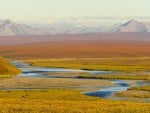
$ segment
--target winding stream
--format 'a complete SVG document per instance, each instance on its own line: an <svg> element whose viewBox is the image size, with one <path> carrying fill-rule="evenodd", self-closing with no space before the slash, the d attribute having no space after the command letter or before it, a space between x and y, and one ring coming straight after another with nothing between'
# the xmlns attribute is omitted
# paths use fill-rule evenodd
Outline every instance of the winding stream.
<svg viewBox="0 0 150 113"><path fill-rule="evenodd" d="M23 73L18 76L19 77L33 77L50 78L62 78L59 76L47 76L44 74L48 73L59 72L63 73L66 72L64 73L71 72L83 72L91 74L95 74L96 75L98 74L99 76L105 74L109 74L113 72L109 71L92 71L88 70L72 69L55 68L45 68L41 67L31 66L27 63L25 63L21 61L20 62L18 61L13 61L15 62L11 62L15 65L20 69L21 69ZM104 88L100 90L89 92L84 92L85 95L89 96L93 96L105 98L110 98L112 94L113 94L120 91L124 91L128 89L130 87L131 87L128 82L130 81L124 80L112 80L114 81L109 80L107 81L111 81L115 86L111 87L107 87L107 86ZM134 86L138 86L139 84L139 83L136 82L134 85ZM140 82L140 85L144 85L142 84L144 83ZM80 78L75 78L78 79Z"/></svg>
<svg viewBox="0 0 150 113"><path fill-rule="evenodd" d="M130 87L128 81L122 80L118 80L114 81L111 81L115 84L117 85L114 87L110 87L102 89L97 91L89 92L85 92L84 94L88 96L94 96L99 97L106 98L110 97L113 93L121 91L125 91L126 90Z"/></svg>
<svg viewBox="0 0 150 113"><path fill-rule="evenodd" d="M33 66L31 66L27 63L15 61L11 63L13 64L20 69L23 73L18 76L21 77L35 77L50 78L58 78L58 76L46 76L46 73L60 72L63 73L72 72L85 73L99 75L107 74L111 74L113 72L109 71L98 71L88 70L72 69L56 68L48 68Z"/></svg>

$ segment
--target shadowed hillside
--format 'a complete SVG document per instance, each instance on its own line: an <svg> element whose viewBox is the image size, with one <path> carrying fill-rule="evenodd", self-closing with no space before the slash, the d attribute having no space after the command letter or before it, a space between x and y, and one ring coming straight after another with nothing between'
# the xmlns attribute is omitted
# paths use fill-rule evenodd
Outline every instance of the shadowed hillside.
<svg viewBox="0 0 150 113"><path fill-rule="evenodd" d="M21 71L11 64L5 59L1 57L0 58L0 75L15 75L21 73Z"/></svg>

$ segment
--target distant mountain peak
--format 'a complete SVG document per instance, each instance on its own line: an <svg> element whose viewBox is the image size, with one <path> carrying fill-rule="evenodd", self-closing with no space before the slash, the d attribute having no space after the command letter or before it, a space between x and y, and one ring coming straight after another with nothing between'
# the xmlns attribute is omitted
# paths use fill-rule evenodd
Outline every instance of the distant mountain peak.
<svg viewBox="0 0 150 113"><path fill-rule="evenodd" d="M25 25L16 23L11 21L12 20L7 19L5 20L0 20L0 36L9 36L24 35L33 35L40 34L40 33L29 27Z"/></svg>
<svg viewBox="0 0 150 113"><path fill-rule="evenodd" d="M136 20L132 19L128 21L123 24L122 25L122 26L126 26L130 24L138 24L142 23Z"/></svg>
<svg viewBox="0 0 150 113"><path fill-rule="evenodd" d="M5 19L7 20L5 20L3 21L7 23L11 23L13 22L9 19Z"/></svg>

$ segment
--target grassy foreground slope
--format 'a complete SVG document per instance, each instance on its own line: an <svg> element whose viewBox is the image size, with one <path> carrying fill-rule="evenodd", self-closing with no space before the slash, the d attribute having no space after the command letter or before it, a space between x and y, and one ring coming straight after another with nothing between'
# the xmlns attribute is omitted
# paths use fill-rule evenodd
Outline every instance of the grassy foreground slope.
<svg viewBox="0 0 150 113"><path fill-rule="evenodd" d="M24 91L0 91L0 112L5 113L150 113L150 110L149 103L137 102L130 102L112 101L99 98L91 97L86 96L75 90L61 89L49 89L51 90L46 90Z"/></svg>
<svg viewBox="0 0 150 113"><path fill-rule="evenodd" d="M3 75L15 75L21 73L21 71L14 66L5 59L1 57L0 58L0 73L1 77Z"/></svg>

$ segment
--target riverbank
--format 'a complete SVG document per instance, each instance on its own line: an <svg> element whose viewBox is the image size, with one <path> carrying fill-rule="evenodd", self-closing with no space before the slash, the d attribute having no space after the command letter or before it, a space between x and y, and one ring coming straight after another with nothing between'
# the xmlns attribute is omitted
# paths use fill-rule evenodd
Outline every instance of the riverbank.
<svg viewBox="0 0 150 113"><path fill-rule="evenodd" d="M95 75L91 74L79 74L75 77L86 79L108 79L113 80L117 79L126 80L150 80L150 58L148 57L141 57L137 58L86 58L74 59L76 58L68 59L62 59L64 58L58 59L38 59L24 60L34 66L38 66L50 68L57 68L74 69L94 70L98 70L109 71L113 73L107 73L104 75L100 75L99 77L99 74ZM73 75L72 73L71 75Z"/></svg>
<svg viewBox="0 0 150 113"><path fill-rule="evenodd" d="M147 99L145 100L150 101L150 85L146 85L142 86L138 86L129 88L128 90L116 93L116 96L120 97L129 98L134 98L141 99L139 98L143 99Z"/></svg>
<svg viewBox="0 0 150 113"><path fill-rule="evenodd" d="M149 73L150 67L150 57L137 57L127 58L123 58L119 57L121 58L66 58L48 59L33 59L25 60L25 62L27 62L34 66L46 67L53 68L61 68L78 69L95 70L115 71L119 72L123 72L130 73L135 72L148 71Z"/></svg>

